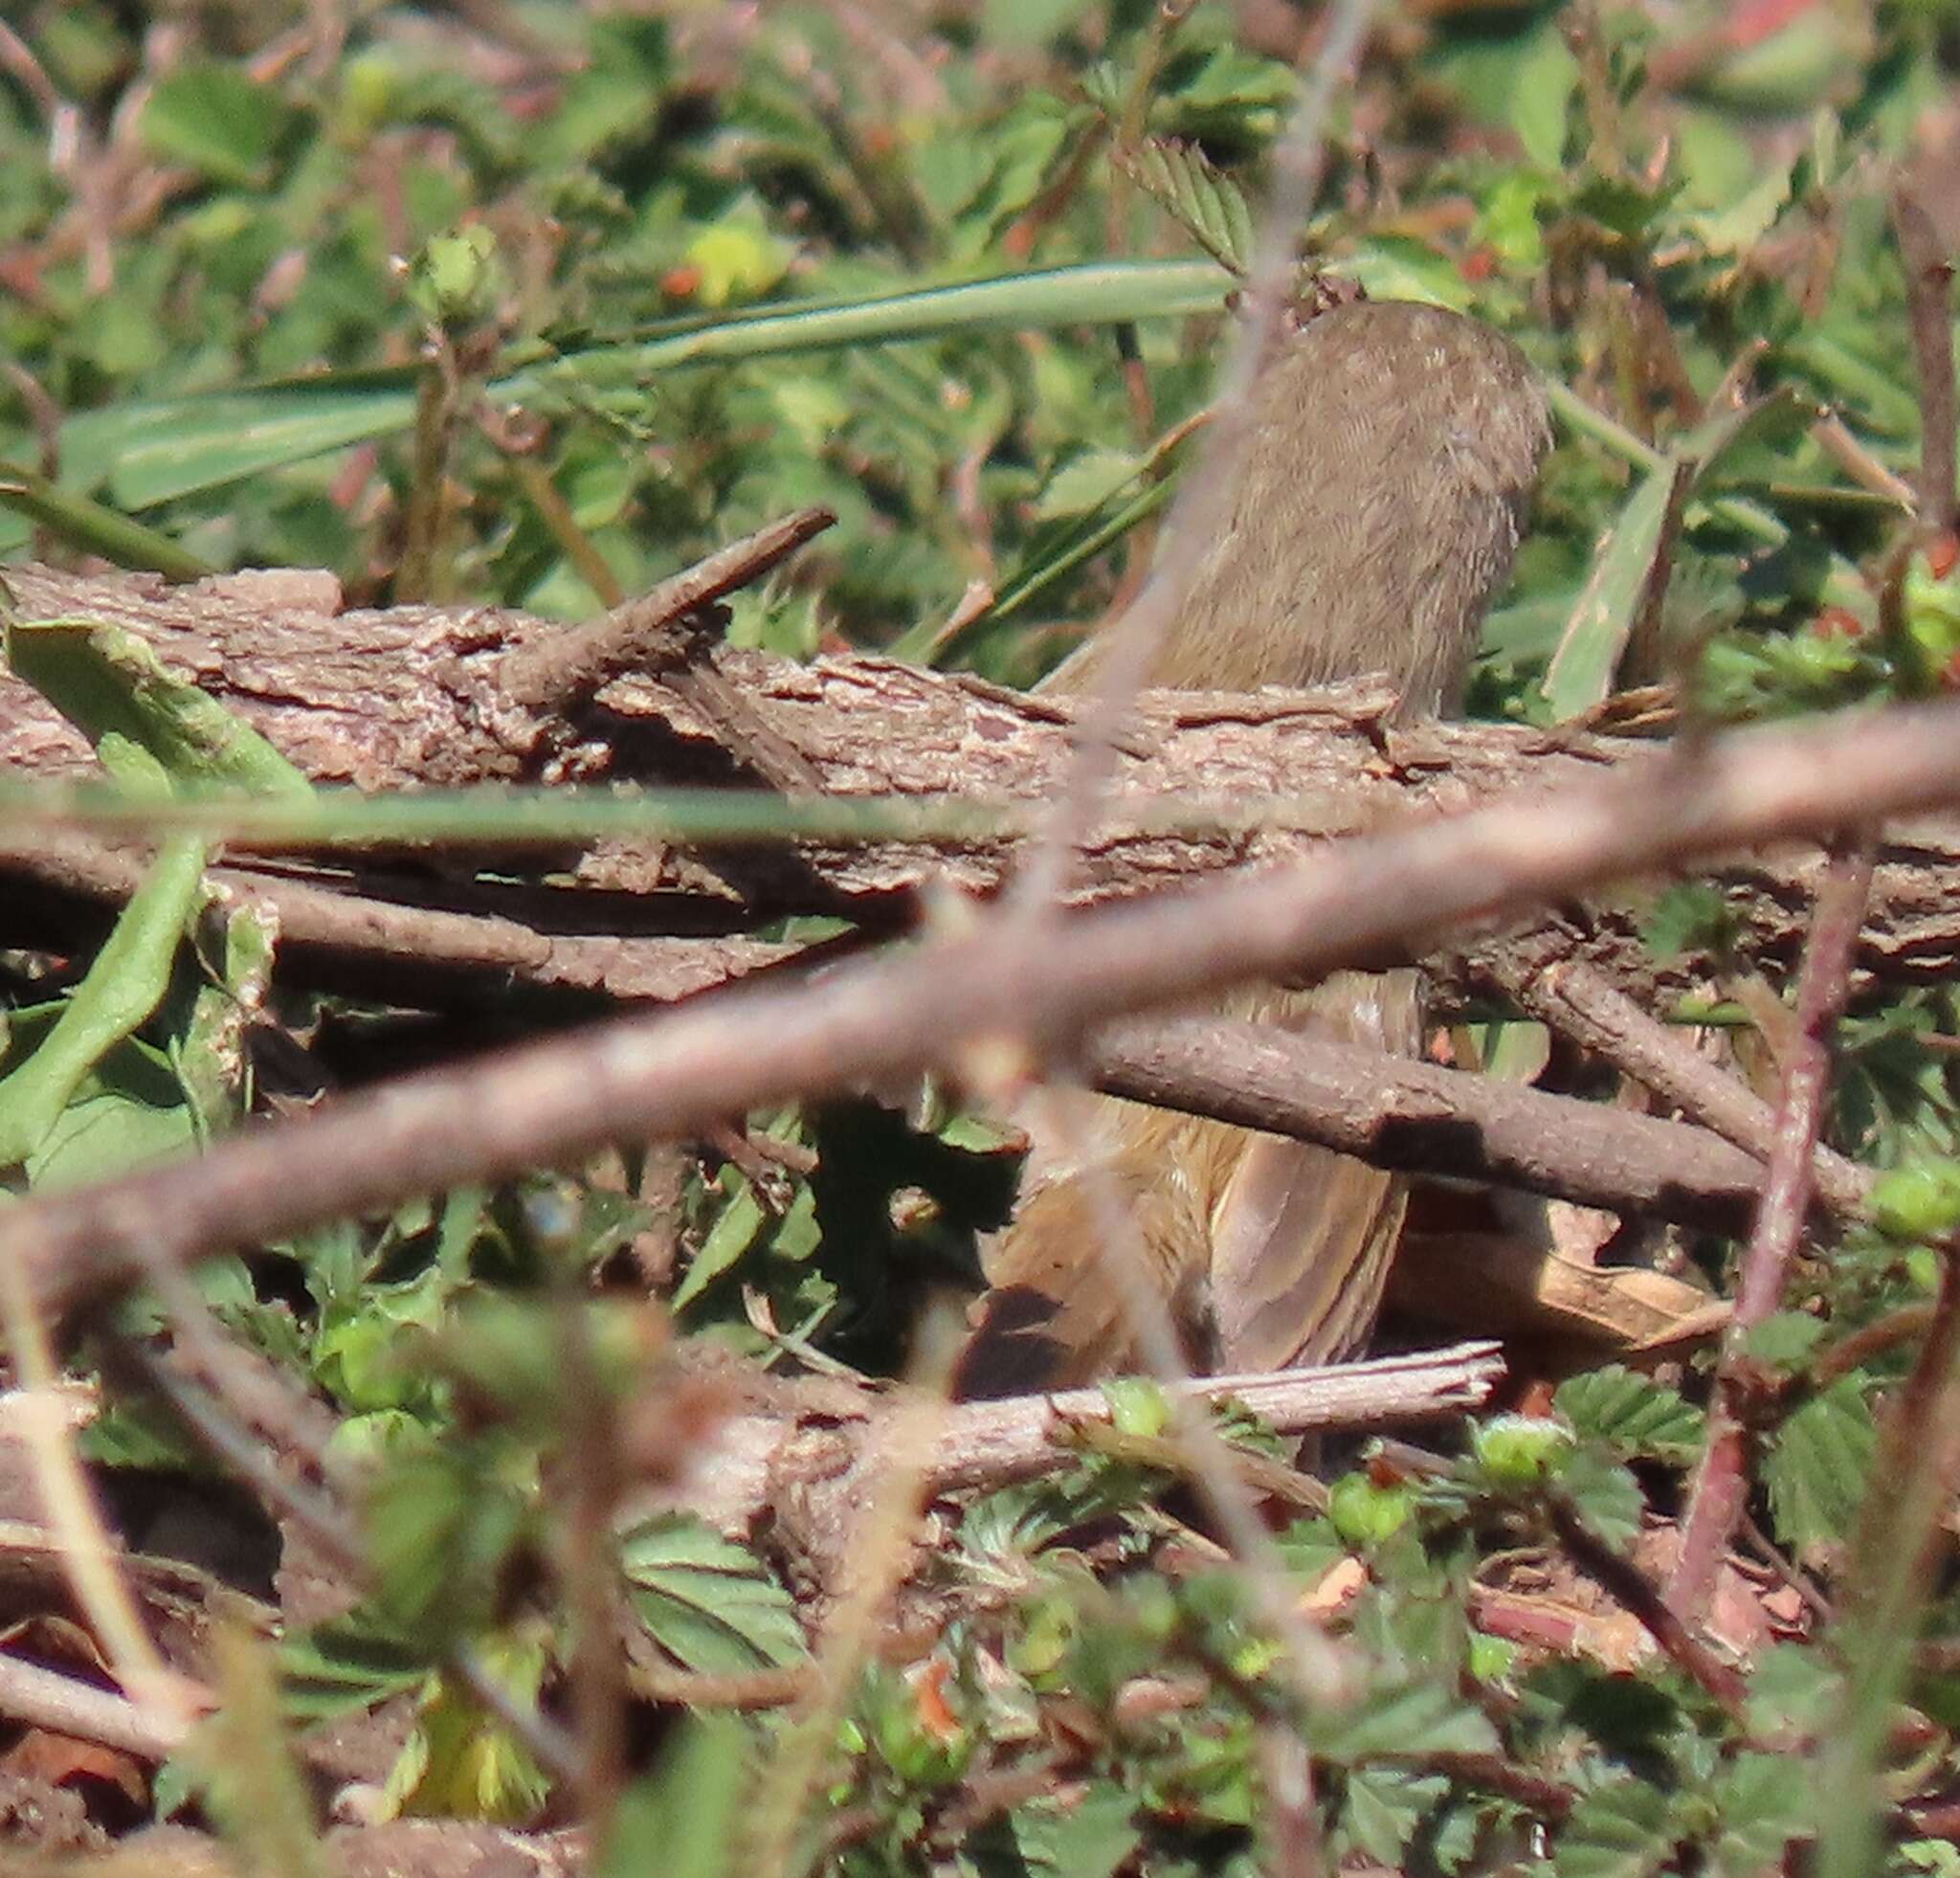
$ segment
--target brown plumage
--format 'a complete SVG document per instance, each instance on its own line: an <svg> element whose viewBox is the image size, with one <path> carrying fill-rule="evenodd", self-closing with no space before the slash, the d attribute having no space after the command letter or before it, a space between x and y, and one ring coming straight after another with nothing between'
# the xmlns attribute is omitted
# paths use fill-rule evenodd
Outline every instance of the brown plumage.
<svg viewBox="0 0 1960 1878"><path fill-rule="evenodd" d="M1326 311L1285 341L1254 388L1254 425L1225 530L1205 554L1149 676L1158 686L1246 690L1385 674L1397 688L1405 717L1457 709L1487 602L1510 569L1524 504L1548 439L1545 401L1528 365L1511 342L1464 317L1411 302L1357 302ZM1129 1205L1156 1285L1199 1369L1270 1369L1351 1355L1370 1335L1407 1199L1404 1180L1322 1148L1109 1099L1097 1104L1095 1154ZM1080 1174L1036 1139L1017 1216L984 1257L991 1287L955 1375L956 1391L970 1397L1070 1386L1133 1365L1125 1316L1095 1249L1093 1211ZM1223 1001L1230 1013L1414 1055L1422 1033L1419 977L1406 972L1336 974L1305 993L1255 988ZM1052 688L1087 689L1098 647L1057 672Z"/></svg>

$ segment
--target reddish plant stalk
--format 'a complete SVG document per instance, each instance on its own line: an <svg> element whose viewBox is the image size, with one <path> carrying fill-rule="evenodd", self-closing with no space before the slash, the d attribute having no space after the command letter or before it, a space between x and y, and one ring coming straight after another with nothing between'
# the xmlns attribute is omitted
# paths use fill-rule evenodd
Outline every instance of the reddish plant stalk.
<svg viewBox="0 0 1960 1878"><path fill-rule="evenodd" d="M1873 871L1872 849L1863 841L1835 845L1818 898L1800 971L1793 1048L1783 1067L1783 1089L1763 1195L1743 1263L1733 1314L1725 1336L1710 1406L1708 1442L1684 1523L1680 1555L1668 1588L1668 1604L1685 1623L1698 1624L1705 1613L1720 1561L1733 1540L1749 1489L1752 1446L1748 1410L1756 1380L1745 1347L1751 1331L1777 1308L1811 1203L1815 1148L1819 1137L1831 1066L1830 1037L1844 999L1853 955L1867 905Z"/></svg>

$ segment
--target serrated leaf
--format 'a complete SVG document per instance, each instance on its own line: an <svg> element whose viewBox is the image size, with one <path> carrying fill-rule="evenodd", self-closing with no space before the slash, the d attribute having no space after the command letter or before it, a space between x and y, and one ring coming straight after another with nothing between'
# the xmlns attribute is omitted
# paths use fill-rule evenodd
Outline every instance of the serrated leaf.
<svg viewBox="0 0 1960 1878"><path fill-rule="evenodd" d="M634 1528L621 1540L621 1565L635 1608L651 1635L683 1666L703 1673L729 1673L793 1663L805 1654L804 1639L790 1596L751 1554L690 1515L656 1515Z"/></svg>
<svg viewBox="0 0 1960 1878"><path fill-rule="evenodd" d="M550 1793L550 1779L513 1732L491 1714L474 1691L458 1691L447 1677L435 1679L419 1713L416 1728L386 1782L386 1799L405 1813L516 1822L535 1818ZM535 1709L549 1658L543 1641L535 1638L503 1638L478 1650L478 1661L522 1710Z"/></svg>
<svg viewBox="0 0 1960 1878"><path fill-rule="evenodd" d="M1769 1447L1761 1471L1779 1538L1798 1551L1847 1536L1868 1483L1877 1442L1876 1424L1856 1377L1840 1378L1790 1415Z"/></svg>
<svg viewBox="0 0 1960 1878"><path fill-rule="evenodd" d="M1735 921L1720 890L1703 883L1675 883L1658 892L1641 920L1639 929L1642 944L1658 958L1666 961L1695 949L1720 950L1731 943Z"/></svg>
<svg viewBox="0 0 1960 1878"><path fill-rule="evenodd" d="M421 1686L434 1672L428 1650L390 1630L374 1617L359 1610L286 1638L278 1648L282 1709L297 1720L314 1721L368 1708Z"/></svg>
<svg viewBox="0 0 1960 1878"><path fill-rule="evenodd" d="M1106 1878L1128 1866L1142 1842L1136 1796L1108 1781L1099 1779L1066 1804L1044 1799L1014 1807L1003 1822L969 1842L981 1870L991 1872L1019 1869L1030 1878Z"/></svg>
<svg viewBox="0 0 1960 1878"><path fill-rule="evenodd" d="M1383 1754L1465 1753L1498 1753L1501 1747L1489 1720L1452 1688L1439 1682L1419 1682L1374 1693L1339 1716L1329 1716L1315 1730L1314 1754L1336 1762L1356 1762Z"/></svg>
<svg viewBox="0 0 1960 1878"><path fill-rule="evenodd" d="M1784 1643L1763 1652L1749 1677L1747 1699L1748 1728L1753 1734L1766 1738L1781 1735L1799 1737L1822 1733L1843 1696L1841 1672L1830 1663L1819 1661L1819 1652L1811 1645Z"/></svg>
<svg viewBox="0 0 1960 1878"><path fill-rule="evenodd" d="M1615 1363L1563 1382L1554 1396L1554 1405L1580 1437L1605 1441L1622 1455L1636 1455L1675 1462L1690 1460L1701 1451L1705 1430L1704 1416L1674 1388Z"/></svg>
<svg viewBox="0 0 1960 1878"><path fill-rule="evenodd" d="M1642 1878L1668 1868L1673 1858L1672 1805L1669 1796L1657 1786L1629 1778L1615 1781L1583 1797L1572 1810L1559 1835L1551 1867L1557 1878Z"/></svg>
<svg viewBox="0 0 1960 1878"><path fill-rule="evenodd" d="M1118 167L1155 202L1214 259L1242 278L1249 264L1253 235L1251 212L1236 184L1217 171L1198 146L1152 138L1136 150L1117 154Z"/></svg>
<svg viewBox="0 0 1960 1878"><path fill-rule="evenodd" d="M1347 1779L1340 1837L1383 1867L1401 1869L1406 1850L1430 1809L1449 1791L1449 1780L1441 1775L1422 1775L1389 1766L1373 1766L1357 1769Z"/></svg>
<svg viewBox="0 0 1960 1878"><path fill-rule="evenodd" d="M1626 1548L1637 1537L1645 1501L1632 1473L1596 1447L1575 1446L1565 1455L1554 1477L1588 1528L1612 1546Z"/></svg>
<svg viewBox="0 0 1960 1878"><path fill-rule="evenodd" d="M1751 1328L1743 1341L1744 1353L1752 1361L1771 1369L1794 1371L1810 1358L1824 1334L1824 1326L1819 1319L1799 1311L1778 1311Z"/></svg>
<svg viewBox="0 0 1960 1878"><path fill-rule="evenodd" d="M1810 1833L1813 1824L1807 1802L1811 1790L1809 1771L1799 1758L1758 1753L1741 1753L1716 1781L1712 1796L1721 1815L1722 1829L1709 1849L1709 1869L1735 1878L1755 1878L1758 1873L1784 1869L1788 1845Z"/></svg>

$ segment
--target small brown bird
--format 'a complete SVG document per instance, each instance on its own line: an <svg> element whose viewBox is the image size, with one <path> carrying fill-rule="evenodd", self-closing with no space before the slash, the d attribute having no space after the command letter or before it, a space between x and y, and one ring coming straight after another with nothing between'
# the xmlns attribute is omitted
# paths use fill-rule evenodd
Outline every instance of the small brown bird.
<svg viewBox="0 0 1960 1878"><path fill-rule="evenodd" d="M1512 342L1467 318L1420 303L1357 302L1320 314L1283 343L1254 389L1253 434L1240 464L1227 529L1206 551L1148 677L1156 686L1245 690L1385 675L1399 692L1402 717L1457 710L1487 603L1511 568L1524 506L1548 438L1545 400L1530 367ZM1225 1371L1275 1369L1351 1355L1370 1337L1407 1200L1403 1178L1318 1147L1115 1100L1098 1102L1094 1155L1128 1202L1156 1284L1197 1368ZM1134 1365L1126 1316L1095 1245L1095 1212L1079 1166L1066 1165L1036 1139L1016 1217L983 1257L990 1287L953 1377L958 1395L985 1397L1073 1386ZM1414 1056L1421 1047L1422 1009L1416 973L1337 973L1308 991L1250 990L1226 1001L1230 1013ZM1058 670L1051 688L1086 689L1094 653Z"/></svg>

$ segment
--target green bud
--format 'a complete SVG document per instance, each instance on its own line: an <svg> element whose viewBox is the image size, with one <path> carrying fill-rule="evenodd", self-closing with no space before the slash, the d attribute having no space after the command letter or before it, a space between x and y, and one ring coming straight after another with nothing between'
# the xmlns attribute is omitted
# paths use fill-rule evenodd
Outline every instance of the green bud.
<svg viewBox="0 0 1960 1878"><path fill-rule="evenodd" d="M492 314L505 285L503 273L496 258L496 235L482 224L473 224L432 238L410 266L407 286L408 300L424 317L451 330L473 324Z"/></svg>
<svg viewBox="0 0 1960 1878"><path fill-rule="evenodd" d="M1380 1544L1406 1523L1414 1507L1414 1488L1407 1484L1377 1486L1361 1473L1351 1473L1339 1478L1330 1488L1327 1517L1344 1543L1358 1548Z"/></svg>
<svg viewBox="0 0 1960 1878"><path fill-rule="evenodd" d="M1472 1443L1478 1464L1489 1483L1508 1487L1525 1487L1541 1481L1560 1457L1574 1444L1573 1433L1564 1422L1545 1418L1503 1414L1475 1427Z"/></svg>
<svg viewBox="0 0 1960 1878"><path fill-rule="evenodd" d="M1159 1385L1147 1378L1128 1377L1105 1381L1102 1385L1102 1394L1110 1409L1113 1426L1120 1434L1152 1440L1163 1437L1169 1426L1169 1406Z"/></svg>
<svg viewBox="0 0 1960 1878"><path fill-rule="evenodd" d="M1873 1185L1872 1218L1882 1232L1900 1240L1922 1241L1943 1238L1960 1224L1960 1165L1945 1161L1925 1161L1886 1173Z"/></svg>

